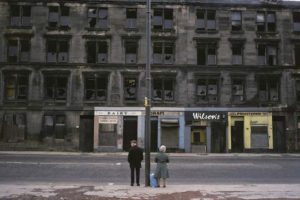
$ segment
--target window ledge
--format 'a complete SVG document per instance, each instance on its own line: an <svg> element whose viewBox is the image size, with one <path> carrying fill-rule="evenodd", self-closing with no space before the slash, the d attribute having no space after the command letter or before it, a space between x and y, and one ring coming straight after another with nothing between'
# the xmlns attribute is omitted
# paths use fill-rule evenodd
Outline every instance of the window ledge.
<svg viewBox="0 0 300 200"><path fill-rule="evenodd" d="M158 32L171 33L175 33L175 29L153 29L152 27L152 32L156 32L154 33Z"/></svg>
<svg viewBox="0 0 300 200"><path fill-rule="evenodd" d="M125 31L132 32L138 32L140 30L137 28L124 28Z"/></svg>
<svg viewBox="0 0 300 200"><path fill-rule="evenodd" d="M47 30L52 31L68 31L72 28L68 26L69 27L61 27L63 26L55 27L49 27L48 25Z"/></svg>
<svg viewBox="0 0 300 200"><path fill-rule="evenodd" d="M107 28L94 28L86 27L85 30L90 31L108 31L111 29Z"/></svg>
<svg viewBox="0 0 300 200"><path fill-rule="evenodd" d="M276 36L280 33L278 31L270 32L264 32L256 31L257 36L258 35L269 36L275 36L276 34Z"/></svg>
<svg viewBox="0 0 300 200"><path fill-rule="evenodd" d="M299 31L293 30L293 34L300 35L300 29Z"/></svg>
<svg viewBox="0 0 300 200"><path fill-rule="evenodd" d="M231 30L231 34L244 34L246 32L242 30L238 31L235 31Z"/></svg>
<svg viewBox="0 0 300 200"><path fill-rule="evenodd" d="M218 30L202 30L196 29L195 32L198 33L203 33L214 34L218 33Z"/></svg>
<svg viewBox="0 0 300 200"><path fill-rule="evenodd" d="M28 26L14 26L10 25L6 27L9 29L32 29L32 25Z"/></svg>

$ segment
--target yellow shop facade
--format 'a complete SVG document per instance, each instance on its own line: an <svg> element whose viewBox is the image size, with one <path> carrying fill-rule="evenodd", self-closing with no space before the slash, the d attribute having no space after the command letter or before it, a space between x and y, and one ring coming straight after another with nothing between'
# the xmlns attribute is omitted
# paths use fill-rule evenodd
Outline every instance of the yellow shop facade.
<svg viewBox="0 0 300 200"><path fill-rule="evenodd" d="M228 112L228 131L227 144L228 152L246 152L269 151L273 151L273 141L272 118L272 112Z"/></svg>

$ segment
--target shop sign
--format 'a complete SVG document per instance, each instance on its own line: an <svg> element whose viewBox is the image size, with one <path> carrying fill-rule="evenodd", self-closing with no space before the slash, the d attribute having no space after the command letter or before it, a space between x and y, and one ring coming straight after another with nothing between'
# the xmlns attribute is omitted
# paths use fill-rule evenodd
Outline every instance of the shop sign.
<svg viewBox="0 0 300 200"><path fill-rule="evenodd" d="M151 111L151 116L178 116L182 114L182 112L177 112L163 111Z"/></svg>
<svg viewBox="0 0 300 200"><path fill-rule="evenodd" d="M228 115L231 116L267 116L272 114L268 112L267 112L229 112Z"/></svg>
<svg viewBox="0 0 300 200"><path fill-rule="evenodd" d="M135 116L142 115L142 112L140 111L95 111L95 116L104 115L104 116L108 115L113 116Z"/></svg>
<svg viewBox="0 0 300 200"><path fill-rule="evenodd" d="M116 116L99 116L99 123L104 124L117 124L118 122L118 117Z"/></svg>
<svg viewBox="0 0 300 200"><path fill-rule="evenodd" d="M185 117L187 121L198 120L204 120L213 121L226 120L226 112L186 112Z"/></svg>

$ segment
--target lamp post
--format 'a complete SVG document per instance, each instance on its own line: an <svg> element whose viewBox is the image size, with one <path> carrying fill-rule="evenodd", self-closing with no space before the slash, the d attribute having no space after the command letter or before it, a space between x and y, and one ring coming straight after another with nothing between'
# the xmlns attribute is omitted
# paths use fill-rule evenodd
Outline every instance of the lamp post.
<svg viewBox="0 0 300 200"><path fill-rule="evenodd" d="M150 172L150 144L151 136L150 138L151 132L151 121L150 117L151 97L151 72L150 74L151 68L150 61L151 55L151 4L151 0L146 0L147 2L147 10L146 31L146 37L147 43L146 48L147 48L146 69L146 95L144 105L145 103L145 187L150 186L150 176L149 178Z"/></svg>

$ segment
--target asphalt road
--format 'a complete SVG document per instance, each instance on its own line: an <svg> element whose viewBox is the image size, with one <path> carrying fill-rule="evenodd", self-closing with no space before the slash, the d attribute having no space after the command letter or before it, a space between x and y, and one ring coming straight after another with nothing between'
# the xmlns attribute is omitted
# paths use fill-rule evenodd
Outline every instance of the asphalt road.
<svg viewBox="0 0 300 200"><path fill-rule="evenodd" d="M170 165L169 163L170 178L168 182L174 184L300 184L300 156L289 154L266 154L254 155L242 154L206 155L184 154L170 154ZM126 154L99 154L95 153L89 154L72 154L24 153L6 153L0 152L0 184L45 183L67 183L90 184L94 183L99 184L129 184L130 179L129 168ZM144 162L141 171L141 184L144 180ZM151 171L155 170L155 163L151 162Z"/></svg>

